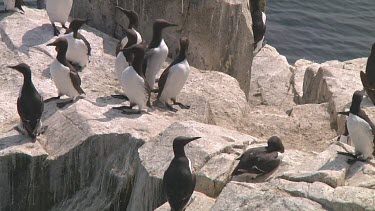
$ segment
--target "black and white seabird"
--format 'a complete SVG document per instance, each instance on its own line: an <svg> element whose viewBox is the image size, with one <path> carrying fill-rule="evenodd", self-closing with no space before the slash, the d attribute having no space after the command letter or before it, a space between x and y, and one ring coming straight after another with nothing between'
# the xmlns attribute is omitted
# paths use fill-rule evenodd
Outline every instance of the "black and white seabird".
<svg viewBox="0 0 375 211"><path fill-rule="evenodd" d="M61 24L64 29L68 29L65 25L71 10L73 2L73 0L46 0L46 10L54 30L54 35L57 36L61 33L59 31L56 27L55 22L61 23Z"/></svg>
<svg viewBox="0 0 375 211"><path fill-rule="evenodd" d="M78 32L78 31L83 24L87 22L87 20L77 19L75 19L70 23L69 28L63 36L68 42L68 49L66 55L66 59L74 65L78 66L77 68L80 70L84 68L88 64L89 60L89 56L91 55L91 48L90 44L84 36Z"/></svg>
<svg viewBox="0 0 375 211"><path fill-rule="evenodd" d="M161 19L157 19L153 25L153 36L150 44L147 51L146 55L144 68L144 72L148 86L153 89L155 81L156 76L159 72L168 55L168 47L164 41L162 34L163 29L169 27L173 26L177 26L176 24L170 23L165 20Z"/></svg>
<svg viewBox="0 0 375 211"><path fill-rule="evenodd" d="M192 167L190 159L186 155L184 150L184 146L193 141L201 137L186 137L180 136L175 138L173 142L173 147L174 157L171 162L168 168L165 172L163 178L163 187L168 201L172 210L177 211L181 211L185 209L193 193L196 184L196 180L195 176L192 171Z"/></svg>
<svg viewBox="0 0 375 211"><path fill-rule="evenodd" d="M253 33L254 39L254 49L253 54L254 56L263 48L266 29L266 17L265 13L261 11L260 4L260 0L250 0L251 4L251 13L253 25L252 26Z"/></svg>
<svg viewBox="0 0 375 211"><path fill-rule="evenodd" d="M362 70L360 73L361 80L364 87L364 89L369 97L375 106L375 42L372 46L371 52L369 57L368 58L366 67L366 71L365 74Z"/></svg>
<svg viewBox="0 0 375 211"><path fill-rule="evenodd" d="M134 58L134 55L125 49L130 47L137 43L137 37L136 33L132 30L128 29L124 29L126 34L127 40L128 40L125 46L118 54L115 61L115 70L116 76L121 85L121 80L123 71L130 65L131 65ZM127 96L123 95L112 95L112 97L122 99L128 100Z"/></svg>
<svg viewBox="0 0 375 211"><path fill-rule="evenodd" d="M260 147L254 148L248 150L240 156L237 160L241 160L237 166L233 171L232 176L234 176L246 173L253 178L255 178L258 176L266 174L273 171L278 167L281 162L282 157L280 153L284 153L284 147L280 139L276 136L272 136L267 142L268 146L264 147Z"/></svg>
<svg viewBox="0 0 375 211"><path fill-rule="evenodd" d="M136 35L137 39L136 40L136 44L140 44L142 42L142 38L140 34L135 28L139 27L138 26L139 21L139 17L137 13L135 11L131 10L127 10L122 8L118 6L115 7L118 8L120 10L128 17L129 21L128 29L132 30ZM126 46L128 41L127 34L126 35L122 40L121 40L117 46L116 51L116 55ZM120 25L121 27L123 26L121 25Z"/></svg>
<svg viewBox="0 0 375 211"><path fill-rule="evenodd" d="M24 80L23 84L20 90L19 95L17 102L17 109L21 120L19 125L14 128L25 136L26 134L34 140L36 137L46 129L46 127L42 128L42 123L41 119L44 108L44 104L42 96L38 92L34 86L31 77L32 77L30 68L26 63L22 63L15 66L7 66L10 68L14 69L23 74Z"/></svg>
<svg viewBox="0 0 375 211"><path fill-rule="evenodd" d="M172 100L174 105L179 105L183 109L187 109L191 107L175 101L177 96L182 89L187 80L188 76L190 72L190 67L186 57L187 50L189 45L189 41L187 37L180 38L180 51L178 57L170 64L168 68L165 69L160 78L158 82L159 89L157 98L163 103L172 111L176 112L178 110L174 108L169 104L168 105L168 100Z"/></svg>
<svg viewBox="0 0 375 211"><path fill-rule="evenodd" d="M22 5L26 5L25 4L23 0L4 0L4 11L1 11L2 13L10 11L17 11L17 9L18 9L24 13L25 12L22 7Z"/></svg>
<svg viewBox="0 0 375 211"><path fill-rule="evenodd" d="M46 100L45 102L49 102L53 100L60 99L61 96L64 95L68 96L70 99L69 101L57 103L57 107L61 108L70 103L72 103L77 99L83 94L85 94L81 87L81 80L75 68L70 64L66 58L66 54L68 47L68 42L64 37L60 37L53 42L46 46L56 46L57 56L50 66L51 76L58 90L58 96Z"/></svg>
<svg viewBox="0 0 375 211"><path fill-rule="evenodd" d="M349 112L338 112L339 114L348 115L347 124L347 128L352 142L355 148L355 154L348 153L342 152L337 153L353 157L354 159L348 160L348 163L353 163L356 161L365 161L369 159L373 158L374 148L374 142L375 126L366 114L360 107L363 97L363 91L355 91L352 98L352 103Z"/></svg>
<svg viewBox="0 0 375 211"><path fill-rule="evenodd" d="M136 44L129 48L124 49L125 53L130 53L134 54L134 58L131 66L127 67L122 73L120 82L125 94L128 98L130 102L129 106L114 107L113 109L122 110L122 113L129 114L140 114L145 105L150 106L150 90L145 82L145 78L143 73L143 69L142 69L145 53L147 46L143 44ZM139 110L133 110L133 107L137 105Z"/></svg>

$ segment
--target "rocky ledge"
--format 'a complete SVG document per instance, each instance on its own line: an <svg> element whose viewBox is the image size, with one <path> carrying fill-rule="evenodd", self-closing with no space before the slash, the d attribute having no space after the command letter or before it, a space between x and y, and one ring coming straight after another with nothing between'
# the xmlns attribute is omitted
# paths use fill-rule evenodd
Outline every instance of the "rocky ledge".
<svg viewBox="0 0 375 211"><path fill-rule="evenodd" d="M179 100L192 106L191 110L180 110L176 113L169 112L155 101L153 107L141 115L129 116L113 110L113 106L124 104L121 100L113 99L109 95L122 92L114 73L114 51L117 40L88 26L81 31L91 43L93 50L91 61L81 74L83 88L87 94L85 98L64 109L57 109L55 101L47 104L42 118L49 129L34 143L11 129L19 121L15 105L22 80L20 74L5 67L23 61L31 66L35 85L45 99L56 95L56 90L50 76L48 67L55 55L55 50L45 45L53 39L52 30L45 11L26 9L26 15L15 13L0 15L0 89L0 132L0 210L155 210L169 210L168 205L161 189L162 177L173 155L172 140L177 135L195 135L203 138L186 146L187 156L192 160L193 168L197 175L197 183L193 202L186 210L252 210L256 209L309 210L375 210L375 162L348 164L345 156L337 155L336 151L353 150L351 146L336 142L336 133L341 131L344 119L338 118L336 113L350 106L351 95L357 89L362 89L358 72L365 67L366 59L360 59L344 62L334 61L318 64L301 59L291 66L272 46L267 46L254 58L251 80L251 89L248 102L237 81L224 73L193 68L186 85L179 96ZM237 163L236 158L246 149L261 145L270 135L279 135L287 148L281 166L271 175L253 180L243 177L230 178L230 174ZM363 104L372 119L375 114L375 110L369 100L365 99Z"/></svg>

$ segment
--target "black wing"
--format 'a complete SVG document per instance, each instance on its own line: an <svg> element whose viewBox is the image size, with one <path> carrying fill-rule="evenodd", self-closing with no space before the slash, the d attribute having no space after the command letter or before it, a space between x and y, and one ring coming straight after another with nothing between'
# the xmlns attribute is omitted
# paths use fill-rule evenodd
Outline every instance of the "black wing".
<svg viewBox="0 0 375 211"><path fill-rule="evenodd" d="M78 33L77 34L77 39L80 39L84 42L88 49L88 51L87 55L91 56L91 46L89 42L87 40L82 34Z"/></svg>
<svg viewBox="0 0 375 211"><path fill-rule="evenodd" d="M375 135L375 126L370 119L362 109L358 112L358 114L357 115L364 120L369 124L372 130L373 135Z"/></svg>
<svg viewBox="0 0 375 211"><path fill-rule="evenodd" d="M164 70L159 79L158 84L159 91L158 92L157 99L159 99L159 97L160 97L162 93L168 77L170 68L172 66L170 66Z"/></svg>
<svg viewBox="0 0 375 211"><path fill-rule="evenodd" d="M81 87L80 88L81 84L81 80L80 77L77 72L71 71L70 72L70 78L74 87L77 91L79 94L83 94L85 93Z"/></svg>

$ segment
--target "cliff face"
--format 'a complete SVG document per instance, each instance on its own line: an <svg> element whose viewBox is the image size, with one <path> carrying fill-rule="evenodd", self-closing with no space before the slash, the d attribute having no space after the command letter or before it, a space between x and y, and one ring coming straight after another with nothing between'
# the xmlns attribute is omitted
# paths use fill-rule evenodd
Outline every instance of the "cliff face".
<svg viewBox="0 0 375 211"><path fill-rule="evenodd" d="M154 20L158 18L162 18L178 24L178 27L165 30L164 35L167 44L171 55L175 55L177 51L179 38L186 35L190 40L189 55L190 63L195 67L206 70L214 70L227 73L238 80L241 88L247 96L249 92L251 66L252 62L253 40L252 30L251 26L252 22L250 13L248 0L222 0L218 1L210 0L189 0L179 1L171 0L155 1L143 0L135 2L133 1L122 0L118 2L119 6L129 9L134 9L140 16L139 30L145 40L149 43L152 37L152 25ZM119 10L115 9L116 1L102 1L95 0L91 1L75 1L71 15L75 17L90 19L89 25L98 29L119 39L123 37L124 33L119 25L126 26L128 25L127 17Z"/></svg>
<svg viewBox="0 0 375 211"><path fill-rule="evenodd" d="M223 73L193 68L187 83L177 99L192 106L190 110L180 110L176 113L169 112L153 98L153 108L140 115L129 116L113 110L113 106L126 105L123 101L111 98L111 94L122 92L114 73L114 50L118 40L89 27L85 27L81 32L91 43L93 50L90 64L80 73L83 88L87 94L86 98L62 109L56 109L56 102L46 103L42 121L49 129L34 143L12 129L19 121L15 106L22 77L19 73L5 67L23 62L31 65L34 84L45 99L56 95L57 91L51 79L48 66L55 56L55 49L45 45L53 39L52 28L44 11L25 8L26 15L15 13L0 16L0 140L0 210L155 210L170 210L161 189L162 176L173 156L172 140L177 135L202 136L200 140L186 146L186 150L197 176L197 184L194 195L195 200L186 210L252 210L256 209L335 210L374 210L375 180L374 161L349 165L345 156L337 155L337 151L354 151L352 147L342 143L336 143L336 132L342 130L344 119L336 115L350 104L351 96L355 89L361 89L359 71L365 68L366 58L343 62L332 61L321 64L300 60L291 66L272 46L266 46L254 59L251 81L251 90L248 103L236 79ZM230 178L230 174L237 163L236 158L246 149L261 145L272 135L277 135L281 137L286 148L282 164L274 173L252 181L245 176ZM362 104L372 120L375 116L374 107L366 97Z"/></svg>

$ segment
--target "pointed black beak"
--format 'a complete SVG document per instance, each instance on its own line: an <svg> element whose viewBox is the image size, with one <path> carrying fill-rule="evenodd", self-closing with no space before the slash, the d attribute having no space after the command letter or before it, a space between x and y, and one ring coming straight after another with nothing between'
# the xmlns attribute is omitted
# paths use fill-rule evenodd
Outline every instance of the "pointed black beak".
<svg viewBox="0 0 375 211"><path fill-rule="evenodd" d="M21 73L22 73L20 69L19 69L17 65L15 66L6 66L9 68L16 70Z"/></svg>
<svg viewBox="0 0 375 211"><path fill-rule="evenodd" d="M192 141L202 138L200 137L192 137L190 138L185 139L189 142L187 143L190 143Z"/></svg>
<svg viewBox="0 0 375 211"><path fill-rule="evenodd" d="M178 26L177 24L171 23L167 23L167 27L171 27Z"/></svg>
<svg viewBox="0 0 375 211"><path fill-rule="evenodd" d="M48 44L46 45L48 46L55 46L57 45L53 42Z"/></svg>

